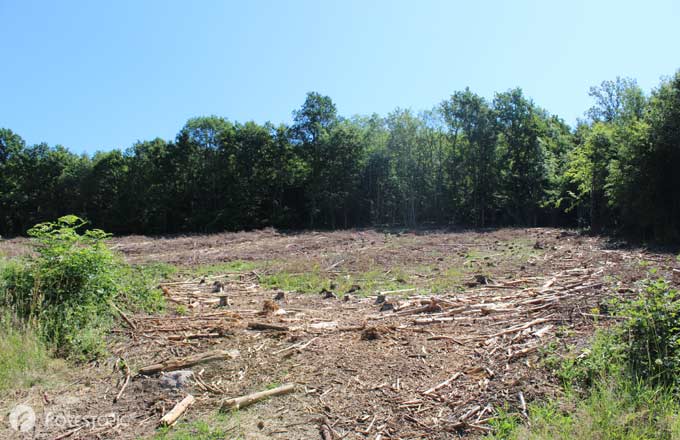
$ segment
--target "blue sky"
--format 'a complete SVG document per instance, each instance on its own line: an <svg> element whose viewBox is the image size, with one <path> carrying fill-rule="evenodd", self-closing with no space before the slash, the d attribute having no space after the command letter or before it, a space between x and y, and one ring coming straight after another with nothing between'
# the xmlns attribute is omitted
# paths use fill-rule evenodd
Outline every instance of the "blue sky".
<svg viewBox="0 0 680 440"><path fill-rule="evenodd" d="M290 122L292 110L301 105L308 90L331 95L342 115L387 113L398 107L421 110L430 108L454 92L467 86L486 97L518 85L538 104L572 123L589 107L588 87L618 75L634 77L646 91L657 85L661 76L670 75L680 67L680 1L516 1L356 0L278 1L274 0L226 1L44 1L0 0L0 52L4 66L0 69L0 127L10 128L31 143L63 144L76 153L127 147L137 140L158 137L172 139L189 117L214 114L238 121Z"/></svg>

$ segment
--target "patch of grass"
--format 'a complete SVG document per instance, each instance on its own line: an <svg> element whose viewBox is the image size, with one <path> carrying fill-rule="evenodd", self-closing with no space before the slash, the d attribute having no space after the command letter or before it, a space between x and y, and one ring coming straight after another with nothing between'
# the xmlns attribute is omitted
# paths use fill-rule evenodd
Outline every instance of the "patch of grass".
<svg viewBox="0 0 680 440"><path fill-rule="evenodd" d="M405 271L399 268L395 268L388 272L380 270L370 270L359 273L338 274L334 273L322 272L317 265L305 272L293 273L282 271L260 277L260 284L267 288L276 288L304 293L318 293L323 289L331 290L341 297L355 285L360 286L360 290L352 293L361 296L374 294L379 291L407 289L414 286L408 282L409 278Z"/></svg>
<svg viewBox="0 0 680 440"><path fill-rule="evenodd" d="M302 273L290 273L283 271L274 273L269 275L265 275L260 278L260 284L266 288L277 288L288 291L294 291L304 293L317 293L325 288L329 289L332 282L330 278L322 276L318 267L310 271Z"/></svg>
<svg viewBox="0 0 680 440"><path fill-rule="evenodd" d="M214 263L212 264L202 265L191 269L191 273L200 276L208 276L239 272L250 271L258 268L259 266L258 262L239 260L234 260L234 261Z"/></svg>
<svg viewBox="0 0 680 440"><path fill-rule="evenodd" d="M461 289L463 281L467 275L466 271L458 267L451 267L442 272L431 281L429 286L431 291L436 294L449 292Z"/></svg>
<svg viewBox="0 0 680 440"><path fill-rule="evenodd" d="M268 383L266 386L266 390L269 390L274 389L281 386L283 384L280 382L275 381L275 382Z"/></svg>
<svg viewBox="0 0 680 440"><path fill-rule="evenodd" d="M237 412L224 413L216 412L207 416L204 420L188 421L181 420L174 427L160 428L152 439L155 440L217 440L230 439L239 440L244 438L240 432L240 421Z"/></svg>
<svg viewBox="0 0 680 440"><path fill-rule="evenodd" d="M4 313L0 318L0 332L2 336L0 340L0 392L15 389L27 388L39 384L46 384L53 380L55 375L65 368L65 363L52 359L46 346L40 339L36 331L29 326L23 326L11 317L10 313Z"/></svg>
<svg viewBox="0 0 680 440"><path fill-rule="evenodd" d="M557 439L564 440L581 439L624 440L663 439L674 440L680 438L680 420L677 416L680 410L680 406L670 391L624 381L612 380L608 382L599 382L584 399L576 394L568 394L565 398L539 405L528 405L529 423L522 425L520 415L504 412L490 423L496 432L488 438L498 440L546 440Z"/></svg>

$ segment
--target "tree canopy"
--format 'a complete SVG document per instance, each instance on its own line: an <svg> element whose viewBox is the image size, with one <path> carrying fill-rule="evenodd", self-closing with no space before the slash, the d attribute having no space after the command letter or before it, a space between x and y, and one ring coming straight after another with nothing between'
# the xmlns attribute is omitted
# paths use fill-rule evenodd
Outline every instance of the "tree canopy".
<svg viewBox="0 0 680 440"><path fill-rule="evenodd" d="M377 225L483 227L498 225L578 225L597 231L624 232L643 239L676 240L680 238L680 114L680 72L664 80L647 96L632 78L616 78L589 89L593 104L573 129L562 120L540 107L517 88L498 93L489 100L467 89L455 92L432 109L419 113L399 108L384 117L378 115L341 117L331 97L309 92L300 108L294 111L291 125L240 123L216 116L190 118L173 140L156 139L137 142L129 148L78 156L62 146L28 145L9 128L0 129L0 235L24 234L30 225L72 213L88 219L96 226L118 233L156 234L234 230L271 226L285 228L332 228Z"/></svg>

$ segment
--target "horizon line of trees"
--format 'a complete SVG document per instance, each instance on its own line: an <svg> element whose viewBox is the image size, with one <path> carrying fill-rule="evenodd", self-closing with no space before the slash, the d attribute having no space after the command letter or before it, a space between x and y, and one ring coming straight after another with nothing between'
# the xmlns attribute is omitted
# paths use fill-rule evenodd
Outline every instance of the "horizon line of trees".
<svg viewBox="0 0 680 440"><path fill-rule="evenodd" d="M490 101L467 89L456 92L431 110L418 113L399 108L384 117L376 115L343 118L330 98L310 91L302 107L294 111L292 125L240 123L216 116L191 118L171 142L160 138L138 142L126 149L78 156L62 146L29 145L9 129L0 129L0 235L23 235L31 225L72 213L89 220L94 226L116 233L162 234L250 229L271 226L282 228L338 228L385 225L443 225L467 227L552 225L586 227L595 232L619 232L647 240L671 241L680 239L680 70L646 95L632 78L616 78L589 89L594 103L574 128L537 105L518 88L498 93Z"/></svg>

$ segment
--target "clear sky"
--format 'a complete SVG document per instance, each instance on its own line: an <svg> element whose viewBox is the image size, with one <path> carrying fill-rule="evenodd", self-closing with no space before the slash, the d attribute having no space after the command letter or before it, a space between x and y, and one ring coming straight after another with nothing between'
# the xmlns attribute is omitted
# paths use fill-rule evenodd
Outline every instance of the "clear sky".
<svg viewBox="0 0 680 440"><path fill-rule="evenodd" d="M421 110L430 108L454 92L467 86L486 97L518 85L539 105L573 123L589 107L588 87L618 76L633 76L646 91L657 85L661 76L670 75L680 67L680 0L596 1L313 0L172 1L168 0L62 1L0 0L0 127L11 128L31 144L43 141L67 146L76 153L128 147L137 140L158 137L172 139L189 117L214 114L238 121L290 122L292 110L301 105L308 90L330 95L342 115L386 113L398 107Z"/></svg>

